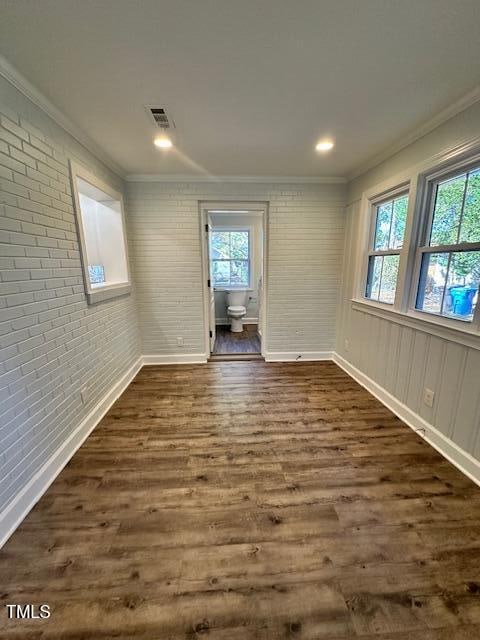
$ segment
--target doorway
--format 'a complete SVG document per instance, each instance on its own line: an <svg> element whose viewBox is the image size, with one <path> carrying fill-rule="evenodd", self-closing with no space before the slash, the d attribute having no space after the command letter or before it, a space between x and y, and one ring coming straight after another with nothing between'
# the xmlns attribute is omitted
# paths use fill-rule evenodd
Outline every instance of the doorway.
<svg viewBox="0 0 480 640"><path fill-rule="evenodd" d="M239 359L263 357L266 334L266 314L265 295L266 287L267 203L200 203L200 220L203 240L202 245L206 339L206 350L211 359Z"/></svg>

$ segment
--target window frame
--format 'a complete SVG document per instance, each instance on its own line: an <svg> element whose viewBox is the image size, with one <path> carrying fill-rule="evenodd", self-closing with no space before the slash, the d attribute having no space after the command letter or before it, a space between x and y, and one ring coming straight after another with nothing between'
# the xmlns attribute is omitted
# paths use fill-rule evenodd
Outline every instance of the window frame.
<svg viewBox="0 0 480 640"><path fill-rule="evenodd" d="M476 250L480 252L480 241L472 243L462 242L455 244L432 246L428 244L433 224L436 199L436 189L438 184L470 171L475 168L480 168L480 154L478 153L466 158L435 167L419 176L419 180L422 196L421 201L415 212L418 220L416 236L410 239L410 243L415 246L415 258L410 280L409 295L409 314L452 328L466 331L470 333L480 333L480 286L477 301L477 305L471 321L453 317L417 308L417 300L420 292L422 263L425 253L450 253Z"/></svg>
<svg viewBox="0 0 480 640"><path fill-rule="evenodd" d="M212 286L217 291L242 290L252 290L253 268L252 246L253 230L253 225L221 225L219 226L212 226L212 234L215 232L247 232L248 236L248 259L234 259L236 258L223 259L213 258L211 248L212 238L209 238L209 246L210 260L212 264ZM214 284L213 277L213 262L225 262L240 261L238 260L248 262L248 285L234 286L220 286Z"/></svg>
<svg viewBox="0 0 480 640"><path fill-rule="evenodd" d="M352 246L355 272L352 279L353 285L350 301L353 310L385 319L406 327L432 335L472 348L480 350L480 318L475 317L471 323L414 309L419 281L419 273L417 259L417 249L424 230L426 212L428 205L428 185L432 180L448 173L459 173L468 168L480 164L480 135L459 144L443 150L402 170L390 177L363 191L360 196L351 200L347 207L352 208L353 222L351 244L345 247L346 252ZM368 263L366 257L370 245L371 203L402 185L409 185L409 199L403 254L400 261L396 300L393 306L364 297ZM359 218L355 212L355 207L359 207Z"/></svg>
<svg viewBox="0 0 480 640"><path fill-rule="evenodd" d="M70 179L74 203L78 240L86 298L89 305L131 293L132 286L130 266L129 262L123 194L115 189L109 184L100 179L77 162L70 160ZM120 213L122 225L122 233L127 276L125 281L93 287L89 277L87 248L77 180L78 178L107 194L113 201L119 202Z"/></svg>
<svg viewBox="0 0 480 640"><path fill-rule="evenodd" d="M407 227L410 203L410 191L409 184L401 184L375 196L368 198L369 227L368 236L368 247L364 261L364 271L363 284L361 293L363 299L369 303L395 308L398 306L399 294L399 286L402 262L402 258L407 238ZM375 240L378 216L378 210L381 205L391 201L398 199L406 195L408 199L407 204L406 223L404 237L402 247L394 249L375 250ZM388 256L390 255L399 255L399 263L394 301L391 303L367 296L367 291L371 258L378 256ZM393 221L393 212L392 214L392 223Z"/></svg>

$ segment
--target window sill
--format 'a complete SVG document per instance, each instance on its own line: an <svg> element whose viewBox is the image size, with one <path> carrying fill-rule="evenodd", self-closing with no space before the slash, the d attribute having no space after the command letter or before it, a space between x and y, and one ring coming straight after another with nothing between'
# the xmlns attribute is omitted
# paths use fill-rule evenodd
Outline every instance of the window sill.
<svg viewBox="0 0 480 640"><path fill-rule="evenodd" d="M451 322L459 322L460 326L452 326L450 322L444 322L443 320L435 318L421 312L413 312L405 313L392 308L390 306L353 298L351 302L352 309L379 317L441 338L449 341L480 350L480 335L474 327L464 325L462 321L458 321L452 320Z"/></svg>
<svg viewBox="0 0 480 640"><path fill-rule="evenodd" d="M90 290L86 295L88 304L94 304L105 301L110 299L128 294L131 292L131 283L121 283L119 284L107 285L103 287L98 287Z"/></svg>

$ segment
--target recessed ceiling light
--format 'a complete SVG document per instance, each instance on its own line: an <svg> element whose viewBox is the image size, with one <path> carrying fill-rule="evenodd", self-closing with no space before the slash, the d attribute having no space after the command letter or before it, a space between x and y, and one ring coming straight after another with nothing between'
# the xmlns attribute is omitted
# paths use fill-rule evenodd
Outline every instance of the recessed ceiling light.
<svg viewBox="0 0 480 640"><path fill-rule="evenodd" d="M173 146L172 141L168 137L163 135L155 138L154 141L155 146L165 149L171 148Z"/></svg>
<svg viewBox="0 0 480 640"><path fill-rule="evenodd" d="M320 140L316 146L316 150L319 151L323 152L331 150L334 146L334 145L333 141L329 140Z"/></svg>

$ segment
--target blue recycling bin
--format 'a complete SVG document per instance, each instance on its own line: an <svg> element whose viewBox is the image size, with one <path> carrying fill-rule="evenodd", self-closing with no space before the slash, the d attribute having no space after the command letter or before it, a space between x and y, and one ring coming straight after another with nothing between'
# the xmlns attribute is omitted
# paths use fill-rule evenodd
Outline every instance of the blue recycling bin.
<svg viewBox="0 0 480 640"><path fill-rule="evenodd" d="M455 315L466 316L470 315L472 312L473 299L478 288L457 285L449 288L449 290L452 300L452 311Z"/></svg>

